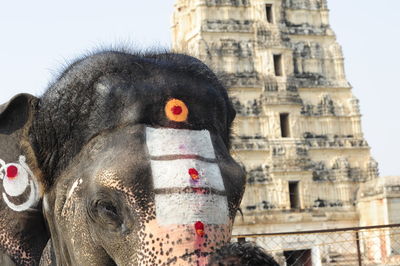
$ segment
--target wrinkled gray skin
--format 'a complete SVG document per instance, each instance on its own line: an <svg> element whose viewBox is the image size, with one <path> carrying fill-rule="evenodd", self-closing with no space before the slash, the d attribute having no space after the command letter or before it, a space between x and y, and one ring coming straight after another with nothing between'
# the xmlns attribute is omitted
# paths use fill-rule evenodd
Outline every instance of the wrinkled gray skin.
<svg viewBox="0 0 400 266"><path fill-rule="evenodd" d="M206 263L209 254L229 241L234 218L244 191L244 173L229 153L229 137L231 124L235 114L225 90L212 72L201 62L191 57L177 54L147 54L143 55L112 51L99 53L79 60L67 68L40 99L25 94L17 96L7 104L0 107L0 158L7 162L17 162L19 154L24 156L42 188L42 199L36 208L23 212L13 212L0 200L0 247L3 253L3 266L11 260L17 265L37 265L41 258L41 265L194 265ZM222 225L210 225L200 243L186 225L169 229L160 227L157 223L154 204L155 192L153 186L150 158L146 145L145 127L202 130L209 130L224 184L229 207L229 221ZM175 122L168 119L164 111L165 103L172 98L180 99L188 106L189 116L186 122Z"/></svg>

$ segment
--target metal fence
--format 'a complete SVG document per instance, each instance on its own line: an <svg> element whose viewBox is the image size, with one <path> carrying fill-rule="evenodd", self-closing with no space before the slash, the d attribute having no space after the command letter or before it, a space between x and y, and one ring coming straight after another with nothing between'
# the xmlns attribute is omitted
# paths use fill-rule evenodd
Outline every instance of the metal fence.
<svg viewBox="0 0 400 266"><path fill-rule="evenodd" d="M232 236L239 241L252 241L263 247L281 266L328 266L339 265L343 266L374 265L400 265L400 224L360 227L335 229L297 232L240 235Z"/></svg>

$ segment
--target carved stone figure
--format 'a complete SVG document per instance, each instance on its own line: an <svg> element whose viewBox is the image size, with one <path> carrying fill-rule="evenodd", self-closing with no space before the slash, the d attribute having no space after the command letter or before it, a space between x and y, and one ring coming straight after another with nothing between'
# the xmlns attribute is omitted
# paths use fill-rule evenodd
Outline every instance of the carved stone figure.
<svg viewBox="0 0 400 266"><path fill-rule="evenodd" d="M106 51L82 58L69 66L39 99L26 93L18 95L0 107L0 172L2 192L0 203L0 265L65 265L205 265L211 253L230 241L232 225L244 191L245 178L241 168L229 155L230 127L235 114L225 89L209 68L195 58L178 54L138 54L116 51Z"/></svg>

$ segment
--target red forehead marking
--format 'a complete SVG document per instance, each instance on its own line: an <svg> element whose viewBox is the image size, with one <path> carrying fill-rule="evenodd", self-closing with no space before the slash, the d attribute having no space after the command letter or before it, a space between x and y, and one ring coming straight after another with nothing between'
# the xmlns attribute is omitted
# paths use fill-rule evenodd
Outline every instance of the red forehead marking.
<svg viewBox="0 0 400 266"><path fill-rule="evenodd" d="M18 168L16 166L12 165L8 167L7 168L6 173L7 171L7 177L10 178L15 178L18 174Z"/></svg>
<svg viewBox="0 0 400 266"><path fill-rule="evenodd" d="M199 179L199 175L198 171L194 168L190 168L188 171L189 174L192 179L192 180L197 181Z"/></svg>
<svg viewBox="0 0 400 266"><path fill-rule="evenodd" d="M180 115L182 112L183 111L181 106L178 106L176 105L171 108L171 112L175 115Z"/></svg>
<svg viewBox="0 0 400 266"><path fill-rule="evenodd" d="M194 226L195 228L196 234L201 237L203 237L205 234L204 228L204 224L202 222L198 221L197 221Z"/></svg>

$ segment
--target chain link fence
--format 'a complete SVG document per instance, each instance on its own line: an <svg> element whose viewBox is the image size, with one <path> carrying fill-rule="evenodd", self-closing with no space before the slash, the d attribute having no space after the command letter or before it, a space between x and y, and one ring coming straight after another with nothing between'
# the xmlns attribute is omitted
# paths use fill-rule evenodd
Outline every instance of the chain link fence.
<svg viewBox="0 0 400 266"><path fill-rule="evenodd" d="M400 224L389 225L322 230L298 232L239 235L233 236L235 241L251 241L256 243L267 251L281 266L325 266L344 265L348 266L371 265L400 265Z"/></svg>

